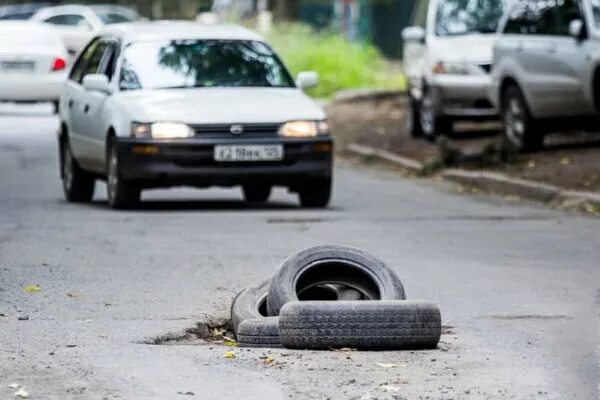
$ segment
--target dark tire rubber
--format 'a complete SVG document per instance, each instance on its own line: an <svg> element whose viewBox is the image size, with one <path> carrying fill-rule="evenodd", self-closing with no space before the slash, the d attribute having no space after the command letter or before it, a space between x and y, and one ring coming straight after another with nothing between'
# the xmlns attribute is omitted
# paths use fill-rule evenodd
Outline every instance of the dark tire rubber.
<svg viewBox="0 0 600 400"><path fill-rule="evenodd" d="M92 201L95 187L95 178L90 174L80 168L71 150L68 138L64 135L59 142L61 154L60 157L60 164L62 184L65 199L70 202L81 203L88 203Z"/></svg>
<svg viewBox="0 0 600 400"><path fill-rule="evenodd" d="M279 269L271 280L267 301L267 310L270 316L277 316L284 304L299 300L298 293L310 287L328 284L341 285L360 292L366 300L404 300L406 296L401 280L386 264L372 255L361 250L348 247L332 245L326 245L310 248L293 255L284 261Z"/></svg>
<svg viewBox="0 0 600 400"><path fill-rule="evenodd" d="M316 179L303 183L299 189L298 193L300 201L301 207L306 208L323 208L327 207L331 199L332 183L332 178L319 178L321 179Z"/></svg>
<svg viewBox="0 0 600 400"><path fill-rule="evenodd" d="M279 317L262 317L255 319L247 319L240 323L236 332L236 340L241 347L271 347L280 348L282 347L279 335Z"/></svg>
<svg viewBox="0 0 600 400"><path fill-rule="evenodd" d="M127 181L121 177L121 169L119 163L119 157L116 139L112 138L109 142L107 157L107 191L108 203L111 208L120 210L133 209L139 205L141 196L141 188L133 181Z"/></svg>
<svg viewBox="0 0 600 400"><path fill-rule="evenodd" d="M544 133L538 123L532 116L524 96L519 88L514 85L510 85L503 91L501 101L503 125L503 135L505 145L520 152L533 152L542 149L544 145ZM519 122L522 132L517 132L515 121Z"/></svg>
<svg viewBox="0 0 600 400"><path fill-rule="evenodd" d="M234 331L235 333L241 323L246 320L264 318L260 311L261 303L266 302L266 301L270 280L266 280L260 284L243 290L234 299L231 306L231 318Z"/></svg>
<svg viewBox="0 0 600 400"><path fill-rule="evenodd" d="M267 202L271 194L272 188L272 185L258 184L253 184L251 185L243 185L242 189L245 201L252 203L262 203Z"/></svg>
<svg viewBox="0 0 600 400"><path fill-rule="evenodd" d="M419 103L413 96L409 95L407 97L407 105L405 121L406 125L406 129L410 135L414 138L421 138L423 135L423 130L420 122L419 107Z"/></svg>
<svg viewBox="0 0 600 400"><path fill-rule="evenodd" d="M285 305L281 311L279 323L280 340L284 347L292 349L323 349L347 347L369 350L435 349L441 337L441 315L438 307L430 303L418 301L357 301L341 302L292 302Z"/></svg>

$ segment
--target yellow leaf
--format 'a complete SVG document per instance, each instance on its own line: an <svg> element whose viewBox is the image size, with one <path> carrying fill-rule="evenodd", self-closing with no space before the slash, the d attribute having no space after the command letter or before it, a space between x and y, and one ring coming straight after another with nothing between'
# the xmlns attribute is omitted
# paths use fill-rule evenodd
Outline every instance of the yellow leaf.
<svg viewBox="0 0 600 400"><path fill-rule="evenodd" d="M42 290L40 286L38 285L30 285L25 287L24 290L29 293L33 293L38 292Z"/></svg>
<svg viewBox="0 0 600 400"><path fill-rule="evenodd" d="M269 355L265 357L261 357L263 361L263 363L267 365L271 365L275 363L275 359L271 356Z"/></svg>
<svg viewBox="0 0 600 400"><path fill-rule="evenodd" d="M223 357L227 359L231 359L236 358L236 355L234 351L226 351Z"/></svg>
<svg viewBox="0 0 600 400"><path fill-rule="evenodd" d="M238 345L237 341L236 341L233 339L226 336L223 336L224 342L222 343L226 346L233 347L237 347Z"/></svg>
<svg viewBox="0 0 600 400"><path fill-rule="evenodd" d="M570 158L566 157L564 157L560 160L560 164L564 166L570 165L571 163L571 162Z"/></svg>

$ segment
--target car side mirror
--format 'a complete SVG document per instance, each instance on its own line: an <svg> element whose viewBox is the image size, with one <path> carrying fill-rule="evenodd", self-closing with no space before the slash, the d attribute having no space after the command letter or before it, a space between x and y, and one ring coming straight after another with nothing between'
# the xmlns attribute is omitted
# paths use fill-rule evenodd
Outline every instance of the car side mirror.
<svg viewBox="0 0 600 400"><path fill-rule="evenodd" d="M424 42L426 35L425 31L422 27L416 26L412 26L414 27L409 27L405 28L402 32L402 37L405 42Z"/></svg>
<svg viewBox="0 0 600 400"><path fill-rule="evenodd" d="M318 85L319 81L319 76L317 72L311 71L304 71L298 73L296 81L296 86L301 89L306 89L314 87Z"/></svg>
<svg viewBox="0 0 600 400"><path fill-rule="evenodd" d="M89 91L95 91L100 92L104 94L110 94L110 90L108 77L103 74L89 74L84 76L82 83L84 90Z"/></svg>
<svg viewBox="0 0 600 400"><path fill-rule="evenodd" d="M577 39L581 39L583 34L583 30L584 26L583 21L579 19L575 19L570 22L569 27L569 35Z"/></svg>

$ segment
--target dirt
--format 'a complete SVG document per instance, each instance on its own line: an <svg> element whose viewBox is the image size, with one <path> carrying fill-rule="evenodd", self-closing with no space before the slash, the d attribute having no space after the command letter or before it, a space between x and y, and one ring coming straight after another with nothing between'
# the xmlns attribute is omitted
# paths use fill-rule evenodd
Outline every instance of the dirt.
<svg viewBox="0 0 600 400"><path fill-rule="evenodd" d="M450 146L459 150L463 156L455 166L467 169L482 169L506 173L512 176L548 183L571 190L600 191L600 133L568 132L548 135L545 140L545 149L535 153L517 155L510 163L491 161L483 154L492 147L499 148L501 141L500 124L493 122L484 124L456 124L454 133L449 139ZM403 97L332 103L326 108L332 130L338 142L338 149L344 149L350 141L357 143L383 149L430 164L441 157L439 146L426 140L412 138L405 129L406 102Z"/></svg>

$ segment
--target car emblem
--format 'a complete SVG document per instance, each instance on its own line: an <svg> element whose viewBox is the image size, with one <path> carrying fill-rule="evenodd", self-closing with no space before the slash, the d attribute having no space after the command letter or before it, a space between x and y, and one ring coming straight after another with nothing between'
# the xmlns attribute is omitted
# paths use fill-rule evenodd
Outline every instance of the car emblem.
<svg viewBox="0 0 600 400"><path fill-rule="evenodd" d="M230 132L234 135L239 135L243 133L244 131L244 129L242 125L232 125L230 128Z"/></svg>

